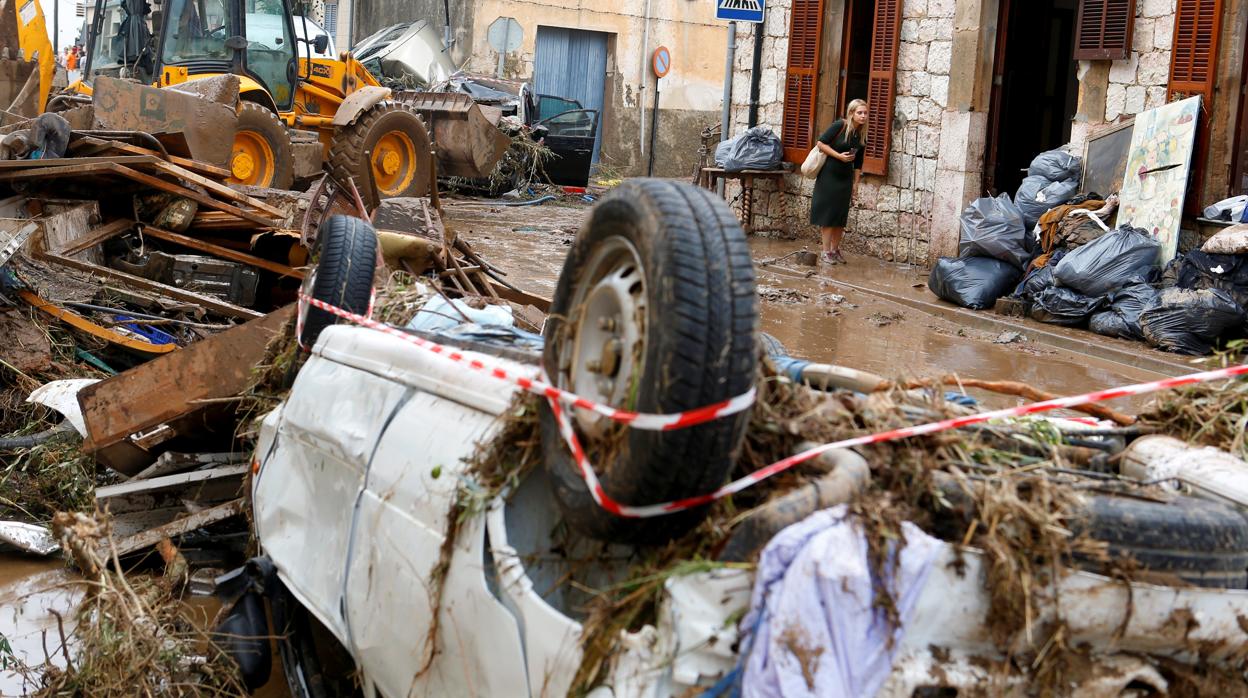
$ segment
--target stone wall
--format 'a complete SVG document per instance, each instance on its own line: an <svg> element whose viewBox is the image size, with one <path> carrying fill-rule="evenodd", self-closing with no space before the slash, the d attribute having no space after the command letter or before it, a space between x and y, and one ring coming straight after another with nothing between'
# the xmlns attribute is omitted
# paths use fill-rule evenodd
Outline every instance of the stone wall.
<svg viewBox="0 0 1248 698"><path fill-rule="evenodd" d="M891 260L931 264L940 255L956 254L959 214L982 190L988 103L999 4L993 0L904 0L893 116L890 162L887 177L863 175L849 221L845 249ZM1132 55L1123 61L1083 62L1079 67L1079 105L1071 140L1079 146L1102 125L1165 104L1175 0L1138 0ZM791 0L770 0L764 32L759 124L780 132ZM756 227L815 242L818 233L807 221L812 183L794 175L787 177L788 206L774 189L760 183L755 201ZM734 76L731 134L736 135L747 127L754 29L743 27L739 34ZM838 55L844 0L827 0L823 52ZM835 80L824 79L818 101L824 114L835 99ZM739 199L740 188L729 189L730 201ZM824 60L824 71L837 62Z"/></svg>

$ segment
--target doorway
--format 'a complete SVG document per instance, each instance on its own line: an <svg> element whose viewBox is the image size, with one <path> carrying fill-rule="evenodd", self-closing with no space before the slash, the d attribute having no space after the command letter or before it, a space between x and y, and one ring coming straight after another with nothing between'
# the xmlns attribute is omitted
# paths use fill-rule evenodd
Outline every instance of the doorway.
<svg viewBox="0 0 1248 698"><path fill-rule="evenodd" d="M1059 147L1069 141L1078 98L1077 62L1072 58L1078 0L1001 0L995 57L983 187L992 194L1016 192L1031 161L1040 152Z"/></svg>
<svg viewBox="0 0 1248 698"><path fill-rule="evenodd" d="M595 112L596 135L591 158L592 163L598 163L602 141L602 119L607 71L608 37L606 33L558 27L539 26L537 30L534 75L534 93L573 101L579 104L579 108Z"/></svg>
<svg viewBox="0 0 1248 698"><path fill-rule="evenodd" d="M849 103L855 99L867 100L870 74L872 39L874 32L875 0L847 0L846 8L840 71L840 87L835 114L835 118L842 118Z"/></svg>

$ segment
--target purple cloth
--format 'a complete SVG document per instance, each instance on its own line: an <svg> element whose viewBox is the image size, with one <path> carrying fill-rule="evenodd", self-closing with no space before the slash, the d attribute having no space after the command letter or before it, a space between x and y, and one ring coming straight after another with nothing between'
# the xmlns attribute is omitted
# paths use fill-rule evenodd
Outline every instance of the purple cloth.
<svg viewBox="0 0 1248 698"><path fill-rule="evenodd" d="M818 696L868 697L876 694L890 673L893 658L931 568L945 544L906 521L902 527L906 545L899 555L899 570L889 570L891 587L903 626L890 633L886 619L872 607L874 599L865 536L848 515L844 505L816 513L782 531L767 545L760 558L749 612L741 626L751 630L742 688L744 698Z"/></svg>

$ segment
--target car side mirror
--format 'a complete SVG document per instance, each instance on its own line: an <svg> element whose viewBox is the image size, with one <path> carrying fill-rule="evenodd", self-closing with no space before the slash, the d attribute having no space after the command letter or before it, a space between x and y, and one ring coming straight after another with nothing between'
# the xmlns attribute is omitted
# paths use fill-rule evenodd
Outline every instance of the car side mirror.
<svg viewBox="0 0 1248 698"><path fill-rule="evenodd" d="M315 37L313 41L313 47L316 53L323 54L327 52L329 44L329 36L326 34L320 34Z"/></svg>

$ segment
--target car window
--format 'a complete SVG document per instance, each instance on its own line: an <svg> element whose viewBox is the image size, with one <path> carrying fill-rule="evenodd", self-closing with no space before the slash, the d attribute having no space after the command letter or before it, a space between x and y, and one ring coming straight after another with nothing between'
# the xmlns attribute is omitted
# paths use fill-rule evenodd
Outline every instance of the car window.
<svg viewBox="0 0 1248 698"><path fill-rule="evenodd" d="M574 110L562 113L540 122L541 125L547 127L547 136L582 137L595 138L598 114L597 110Z"/></svg>
<svg viewBox="0 0 1248 698"><path fill-rule="evenodd" d="M538 109L537 120L541 121L571 110L578 110L583 109L583 105L576 100L547 95L538 95Z"/></svg>

